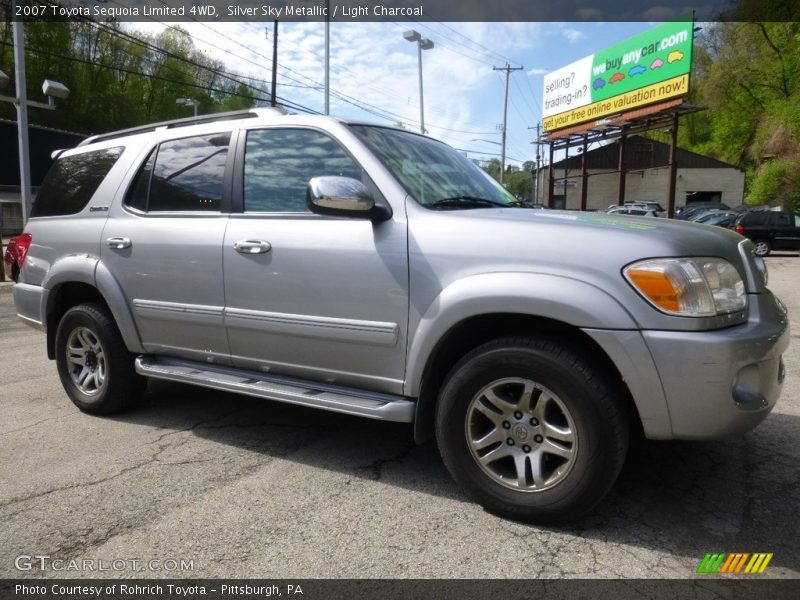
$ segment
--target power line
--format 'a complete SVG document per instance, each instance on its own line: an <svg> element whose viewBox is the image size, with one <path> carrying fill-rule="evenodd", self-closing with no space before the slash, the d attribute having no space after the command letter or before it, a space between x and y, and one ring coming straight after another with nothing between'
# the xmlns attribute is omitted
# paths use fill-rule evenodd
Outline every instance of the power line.
<svg viewBox="0 0 800 600"><path fill-rule="evenodd" d="M355 98L337 90L331 89L330 92L332 96L369 114L385 120L394 122L398 121L406 125L419 125L419 121ZM202 26L238 45L255 55L272 62L270 58L254 49L245 46L240 42L218 30L212 29L204 23L198 22ZM428 128L457 133L462 133L470 135L484 135L492 132L480 131L468 131L428 124ZM181 30L187 35L200 42L215 47L219 48L206 40L201 39L188 32ZM284 66L278 65L282 68L288 70L309 81L314 82L311 78L299 72ZM228 54L255 64L251 60L224 49ZM321 89L318 84L303 87L319 91ZM319 58L316 54L306 51L306 54ZM300 81L295 78L290 78L294 81Z"/></svg>
<svg viewBox="0 0 800 600"><path fill-rule="evenodd" d="M535 113L533 106L528 102L525 94L521 86L519 85L517 80L515 78L514 84L517 88L523 101L530 110L531 112L531 120L533 120Z"/></svg>
<svg viewBox="0 0 800 600"><path fill-rule="evenodd" d="M42 56L55 57L61 60L78 63L98 66L102 68L115 71L129 74L142 76L151 79L162 81L209 92L214 92L227 95L262 101L268 101L268 99L247 95L236 92L173 79L149 73L101 63L75 57L61 55L37 48L26 46L25 50Z"/></svg>
<svg viewBox="0 0 800 600"><path fill-rule="evenodd" d="M485 50L489 55L493 55L495 57L495 61L498 58L506 62L511 63L522 66L519 62L502 55L492 50L470 38L466 36L442 22L436 21L439 25L451 31L457 35L463 38L469 42Z"/></svg>

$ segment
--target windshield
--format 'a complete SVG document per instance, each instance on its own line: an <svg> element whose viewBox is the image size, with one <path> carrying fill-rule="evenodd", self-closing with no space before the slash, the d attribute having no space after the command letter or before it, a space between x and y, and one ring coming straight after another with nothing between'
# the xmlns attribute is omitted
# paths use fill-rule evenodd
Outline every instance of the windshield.
<svg viewBox="0 0 800 600"><path fill-rule="evenodd" d="M435 209L459 209L521 206L519 202L484 171L463 155L445 144L413 133L376 126L355 125L351 127L401 183L409 194L422 206Z"/></svg>

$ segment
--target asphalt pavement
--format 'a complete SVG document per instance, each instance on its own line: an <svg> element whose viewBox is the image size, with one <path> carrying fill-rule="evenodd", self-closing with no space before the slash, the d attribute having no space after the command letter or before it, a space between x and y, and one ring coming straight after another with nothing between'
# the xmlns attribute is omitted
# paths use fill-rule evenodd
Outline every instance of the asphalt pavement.
<svg viewBox="0 0 800 600"><path fill-rule="evenodd" d="M81 577L484 578L589 577L612 578L690 578L708 552L769 552L775 555L762 577L800 577L800 347L797 332L784 359L788 371L783 395L774 411L755 431L719 442L647 442L633 449L617 485L595 512L567 527L536 527L497 518L467 499L449 477L433 444L414 446L410 426L377 422L170 383L151 382L143 400L126 413L106 419L83 415L70 403L45 352L44 335L23 325L14 315L10 284L0 286L0 577ZM796 324L800 318L800 259L795 255L769 257L770 286L788 305Z"/></svg>

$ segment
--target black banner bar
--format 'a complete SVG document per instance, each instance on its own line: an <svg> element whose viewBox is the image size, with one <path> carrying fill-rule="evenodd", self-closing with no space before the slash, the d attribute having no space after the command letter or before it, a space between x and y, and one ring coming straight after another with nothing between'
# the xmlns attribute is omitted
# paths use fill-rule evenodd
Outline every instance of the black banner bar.
<svg viewBox="0 0 800 600"><path fill-rule="evenodd" d="M288 22L319 22L329 19L333 22L370 22L393 21L418 22L553 22L666 21L694 10L697 21L800 21L800 0L476 0L20 0L12 10L12 0L2 0L1 6L5 7L12 20L38 21L57 20L113 20L130 22L155 20L170 22L198 21L205 22L279 21Z"/></svg>
<svg viewBox="0 0 800 600"><path fill-rule="evenodd" d="M241 600L275 598L311 600L356 600L378 598L388 600L483 600L487 598L500 598L504 600L537 600L541 599L594 600L601 598L611 600L676 598L711 599L768 598L772 600L796 600L800 595L800 580L778 580L747 577L726 577L715 576L684 580L350 580L289 579L199 580L128 580L54 579L0 580L0 598L19 600L134 600L237 599Z"/></svg>

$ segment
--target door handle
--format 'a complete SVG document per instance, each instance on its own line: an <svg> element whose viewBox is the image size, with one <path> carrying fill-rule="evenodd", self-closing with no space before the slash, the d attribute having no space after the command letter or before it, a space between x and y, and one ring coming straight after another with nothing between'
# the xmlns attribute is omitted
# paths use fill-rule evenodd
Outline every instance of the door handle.
<svg viewBox="0 0 800 600"><path fill-rule="evenodd" d="M271 245L269 242L261 240L240 240L235 242L233 246L236 251L242 254L263 254L269 252L271 249Z"/></svg>
<svg viewBox="0 0 800 600"><path fill-rule="evenodd" d="M116 249L125 249L131 247L131 240L126 237L112 237L105 240L109 248Z"/></svg>

